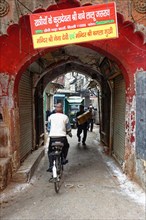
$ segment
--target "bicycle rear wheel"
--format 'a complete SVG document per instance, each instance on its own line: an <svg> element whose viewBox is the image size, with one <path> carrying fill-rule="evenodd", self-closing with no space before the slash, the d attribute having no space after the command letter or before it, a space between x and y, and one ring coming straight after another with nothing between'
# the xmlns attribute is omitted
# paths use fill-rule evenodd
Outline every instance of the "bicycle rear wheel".
<svg viewBox="0 0 146 220"><path fill-rule="evenodd" d="M62 166L60 157L57 157L56 160L56 164L57 176L54 180L54 184L55 192L58 193L60 189L61 185L61 179L63 171L63 166Z"/></svg>
<svg viewBox="0 0 146 220"><path fill-rule="evenodd" d="M60 182L56 180L54 183L55 192L58 193L60 189Z"/></svg>

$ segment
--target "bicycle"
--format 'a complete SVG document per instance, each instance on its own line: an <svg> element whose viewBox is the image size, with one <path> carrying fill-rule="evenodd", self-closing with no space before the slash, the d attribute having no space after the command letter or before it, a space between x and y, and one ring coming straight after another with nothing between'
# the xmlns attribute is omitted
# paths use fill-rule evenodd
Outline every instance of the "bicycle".
<svg viewBox="0 0 146 220"><path fill-rule="evenodd" d="M52 162L53 167L52 168L52 177L49 181L54 183L55 192L58 193L61 186L61 180L63 173L63 160L62 149L64 145L61 141L56 141L52 143L52 151L49 155L50 159Z"/></svg>

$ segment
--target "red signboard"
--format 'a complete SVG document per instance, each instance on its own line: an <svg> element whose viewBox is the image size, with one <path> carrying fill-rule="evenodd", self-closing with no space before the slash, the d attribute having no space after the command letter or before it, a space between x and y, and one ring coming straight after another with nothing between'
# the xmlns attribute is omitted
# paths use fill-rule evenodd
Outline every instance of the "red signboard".
<svg viewBox="0 0 146 220"><path fill-rule="evenodd" d="M114 38L118 37L116 12L115 1L110 3L102 4L81 7L69 9L59 10L41 13L35 14L30 14L30 20L33 42L34 48L38 48L55 46L75 43L84 42L95 40Z"/></svg>

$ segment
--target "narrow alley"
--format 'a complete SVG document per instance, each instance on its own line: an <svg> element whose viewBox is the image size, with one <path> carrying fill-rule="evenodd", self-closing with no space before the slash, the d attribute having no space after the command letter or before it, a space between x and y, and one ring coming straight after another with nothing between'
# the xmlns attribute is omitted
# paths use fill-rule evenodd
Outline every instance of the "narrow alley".
<svg viewBox="0 0 146 220"><path fill-rule="evenodd" d="M1 210L0 214L1 220L40 220L38 219L47 220L70 220L68 219L77 220L89 220L93 219L100 220L144 220L146 216L145 205L145 193L137 184L128 180L114 160L106 154L106 148L100 144L98 130L98 126L96 126L93 132L88 132L87 142L87 146L85 147L77 143L76 133L76 129L73 129L73 138L68 137L70 145L69 155L68 156L69 162L65 167L63 181L59 194L55 193L53 184L48 182L51 174L46 172L48 164L47 153L41 161L30 183L20 184L12 183L1 193ZM46 148L46 153L47 151L47 145Z"/></svg>

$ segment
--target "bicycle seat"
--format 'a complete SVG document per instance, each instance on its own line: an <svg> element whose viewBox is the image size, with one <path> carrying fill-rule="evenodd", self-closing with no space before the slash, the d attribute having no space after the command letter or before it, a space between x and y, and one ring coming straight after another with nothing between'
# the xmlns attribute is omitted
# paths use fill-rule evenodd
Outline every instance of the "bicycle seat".
<svg viewBox="0 0 146 220"><path fill-rule="evenodd" d="M63 147L64 145L62 142L56 141L52 143L52 146L59 146Z"/></svg>

